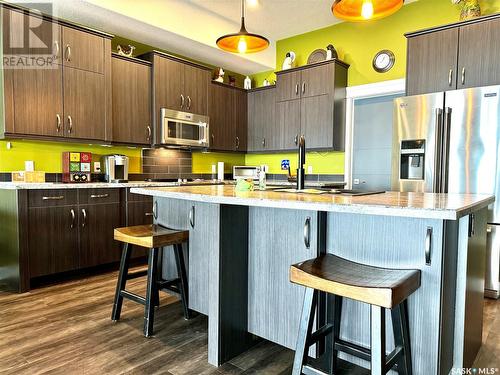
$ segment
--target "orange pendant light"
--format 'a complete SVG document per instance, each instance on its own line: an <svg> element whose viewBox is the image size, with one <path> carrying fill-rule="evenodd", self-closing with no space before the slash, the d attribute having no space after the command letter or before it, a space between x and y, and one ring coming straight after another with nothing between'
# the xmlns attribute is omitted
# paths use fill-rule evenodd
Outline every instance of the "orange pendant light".
<svg viewBox="0 0 500 375"><path fill-rule="evenodd" d="M265 49L269 46L269 40L266 38L260 35L247 32L245 25L245 11L244 0L242 0L242 7L241 28L238 33L230 34L225 35L217 39L216 43L219 48L226 51L236 53L252 53L261 51Z"/></svg>
<svg viewBox="0 0 500 375"><path fill-rule="evenodd" d="M363 21L380 19L391 15L397 11L402 7L404 0L335 0L332 6L332 11L335 17L348 21Z"/></svg>

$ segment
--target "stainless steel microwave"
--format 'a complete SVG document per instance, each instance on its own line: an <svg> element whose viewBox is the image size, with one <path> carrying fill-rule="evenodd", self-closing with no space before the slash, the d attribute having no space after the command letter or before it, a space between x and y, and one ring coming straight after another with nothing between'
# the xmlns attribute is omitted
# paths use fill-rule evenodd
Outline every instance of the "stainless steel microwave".
<svg viewBox="0 0 500 375"><path fill-rule="evenodd" d="M160 143L166 145L171 145L197 147L204 148L209 147L209 117L195 114L162 108L160 112L161 120L161 136Z"/></svg>

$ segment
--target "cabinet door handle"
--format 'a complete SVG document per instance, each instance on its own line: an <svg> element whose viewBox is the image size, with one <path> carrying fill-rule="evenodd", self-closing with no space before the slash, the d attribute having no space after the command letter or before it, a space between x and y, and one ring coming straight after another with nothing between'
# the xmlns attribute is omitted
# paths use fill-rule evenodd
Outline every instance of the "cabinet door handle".
<svg viewBox="0 0 500 375"><path fill-rule="evenodd" d="M59 58L60 50L60 46L58 41L56 40L54 43L55 50L54 57L57 60Z"/></svg>
<svg viewBox="0 0 500 375"><path fill-rule="evenodd" d="M311 231L310 230L310 226L311 218L309 217L307 217L305 221L304 228L304 243L307 249L311 248L310 247L310 235Z"/></svg>
<svg viewBox="0 0 500 375"><path fill-rule="evenodd" d="M297 83L295 87L295 94L298 95L299 93L299 84Z"/></svg>
<svg viewBox="0 0 500 375"><path fill-rule="evenodd" d="M239 149L240 144L240 140L238 136L236 136L235 141L235 145L236 149Z"/></svg>
<svg viewBox="0 0 500 375"><path fill-rule="evenodd" d="M466 68L464 67L462 68L461 81L462 85L465 85L466 75Z"/></svg>
<svg viewBox="0 0 500 375"><path fill-rule="evenodd" d="M304 81L302 84L302 94L306 93L305 92L306 87L306 83Z"/></svg>
<svg viewBox="0 0 500 375"><path fill-rule="evenodd" d="M475 234L475 214L470 214L469 217L469 237L473 237ZM490 234L491 232L491 227L490 229Z"/></svg>
<svg viewBox="0 0 500 375"><path fill-rule="evenodd" d="M71 209L70 212L72 221L70 227L70 229L73 229L74 228L75 220L75 213L74 209Z"/></svg>
<svg viewBox="0 0 500 375"><path fill-rule="evenodd" d="M83 220L82 223L82 227L83 229L86 225L87 214L86 209L82 209Z"/></svg>
<svg viewBox="0 0 500 375"><path fill-rule="evenodd" d="M146 212L145 215L146 216L154 216L154 213L150 212Z"/></svg>
<svg viewBox="0 0 500 375"><path fill-rule="evenodd" d="M68 43L65 48L65 60L68 62L72 61L71 60L71 47Z"/></svg>
<svg viewBox="0 0 500 375"><path fill-rule="evenodd" d="M148 142L149 141L151 140L152 133L151 126L148 125L146 128L147 134L146 138Z"/></svg>
<svg viewBox="0 0 500 375"><path fill-rule="evenodd" d="M262 143L262 147L266 147L266 138L263 138Z"/></svg>
<svg viewBox="0 0 500 375"><path fill-rule="evenodd" d="M452 86L453 70L454 69L450 69L449 71L448 82L450 87Z"/></svg>
<svg viewBox="0 0 500 375"><path fill-rule="evenodd" d="M189 212L189 222L191 227L194 228L195 224L195 206L192 206Z"/></svg>
<svg viewBox="0 0 500 375"><path fill-rule="evenodd" d="M56 114L56 132L59 133L61 129L61 116L58 114Z"/></svg>
<svg viewBox="0 0 500 375"><path fill-rule="evenodd" d="M156 200L155 200L153 204L153 217L156 221L158 218L158 204Z"/></svg>
<svg viewBox="0 0 500 375"><path fill-rule="evenodd" d="M433 228L431 227L427 227L425 241L425 264L428 266L432 265L431 264L431 260L432 242L432 236Z"/></svg>
<svg viewBox="0 0 500 375"><path fill-rule="evenodd" d="M191 99L189 95L187 97L188 104L187 109L190 109L191 107Z"/></svg>
<svg viewBox="0 0 500 375"><path fill-rule="evenodd" d="M181 94L180 97L181 101L180 108L182 109L184 107L185 99L183 94Z"/></svg>
<svg viewBox="0 0 500 375"><path fill-rule="evenodd" d="M211 134L212 142L213 144L215 137L213 133Z"/></svg>
<svg viewBox="0 0 500 375"><path fill-rule="evenodd" d="M60 200L64 199L64 196L62 195L60 196L44 196L43 195L42 200Z"/></svg>
<svg viewBox="0 0 500 375"><path fill-rule="evenodd" d="M294 144L297 145L298 145L298 134L296 134L294 138Z"/></svg>
<svg viewBox="0 0 500 375"><path fill-rule="evenodd" d="M68 123L68 134L71 134L72 133L73 123L72 118L69 114L67 117Z"/></svg>
<svg viewBox="0 0 500 375"><path fill-rule="evenodd" d="M96 199L101 198L105 198L109 197L109 194L105 193L107 194L94 194L90 195L90 198Z"/></svg>

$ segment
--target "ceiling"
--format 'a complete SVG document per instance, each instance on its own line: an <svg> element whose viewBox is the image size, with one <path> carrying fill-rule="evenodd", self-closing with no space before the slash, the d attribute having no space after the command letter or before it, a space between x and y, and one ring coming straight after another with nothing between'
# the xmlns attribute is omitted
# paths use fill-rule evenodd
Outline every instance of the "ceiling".
<svg viewBox="0 0 500 375"><path fill-rule="evenodd" d="M240 0L53 0L55 16L102 30L182 55L245 74L251 74L275 68L275 41L328 26L340 22L331 13L332 0L247 0L246 25L250 32L259 33L267 37L272 42L269 49L255 54L243 55L233 54L219 50L215 44L216 39L223 34L237 32L239 28L241 5Z"/></svg>

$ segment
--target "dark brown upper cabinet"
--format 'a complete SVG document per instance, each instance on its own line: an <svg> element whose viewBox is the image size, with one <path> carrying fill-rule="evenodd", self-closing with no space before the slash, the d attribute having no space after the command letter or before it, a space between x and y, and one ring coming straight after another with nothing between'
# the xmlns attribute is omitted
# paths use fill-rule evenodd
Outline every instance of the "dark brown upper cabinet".
<svg viewBox="0 0 500 375"><path fill-rule="evenodd" d="M407 73L406 86L408 95L414 95L432 92L444 91L456 88L458 44L459 33L458 29L449 29L430 34L421 35L408 39L407 66Z"/></svg>
<svg viewBox="0 0 500 375"><path fill-rule="evenodd" d="M126 58L118 55L113 55L112 62L112 117L113 129L112 136L114 142L120 143L149 145L152 141L151 102L151 63L142 60Z"/></svg>
<svg viewBox="0 0 500 375"><path fill-rule="evenodd" d="M210 149L222 151L246 151L247 147L247 94L245 90L227 85L215 83L211 83L209 90L209 109Z"/></svg>
<svg viewBox="0 0 500 375"><path fill-rule="evenodd" d="M496 85L500 84L500 18L495 18L485 21L471 24L460 27L459 57L458 61L459 77L457 87L462 88L478 87L483 86Z"/></svg>
<svg viewBox="0 0 500 375"><path fill-rule="evenodd" d="M98 32L45 16L32 14L28 16L22 10L7 4L2 4L3 16L3 27L4 53L9 53L8 36L27 22L38 22L42 33L53 35L51 50L56 63L50 69L3 69L5 118L3 126L0 130L4 136L15 137L28 137L56 139L60 138L111 141L111 35ZM27 48L25 53L35 53ZM15 53L24 53L21 49Z"/></svg>
<svg viewBox="0 0 500 375"><path fill-rule="evenodd" d="M500 84L500 70L498 63L500 56L500 14L473 19L472 20L406 34L407 39L407 56L406 89L407 95L415 95L443 91Z"/></svg>
<svg viewBox="0 0 500 375"><path fill-rule="evenodd" d="M154 115L156 124L157 134L159 134L161 121L160 116L160 109L164 108L197 114L203 115L207 115L208 111L208 86L210 81L211 69L158 51L154 51L142 56L153 64Z"/></svg>
<svg viewBox="0 0 500 375"><path fill-rule="evenodd" d="M276 114L277 124L276 129L278 141L273 142L275 146L279 145L279 150L288 150L297 147L299 138L302 134L306 140L307 149L324 149L340 151L344 151L345 123L345 97L347 82L347 75L348 65L339 60L326 61L283 71L277 72L276 97Z"/></svg>
<svg viewBox="0 0 500 375"><path fill-rule="evenodd" d="M276 130L276 90L275 86L269 86L252 90L248 94L248 142L247 150L251 152L257 152L275 150L280 149L279 140L279 135Z"/></svg>
<svg viewBox="0 0 500 375"><path fill-rule="evenodd" d="M105 39L101 36L96 35L83 31L68 27L62 26L62 42L61 55L63 65L69 67L102 74L104 73Z"/></svg>

